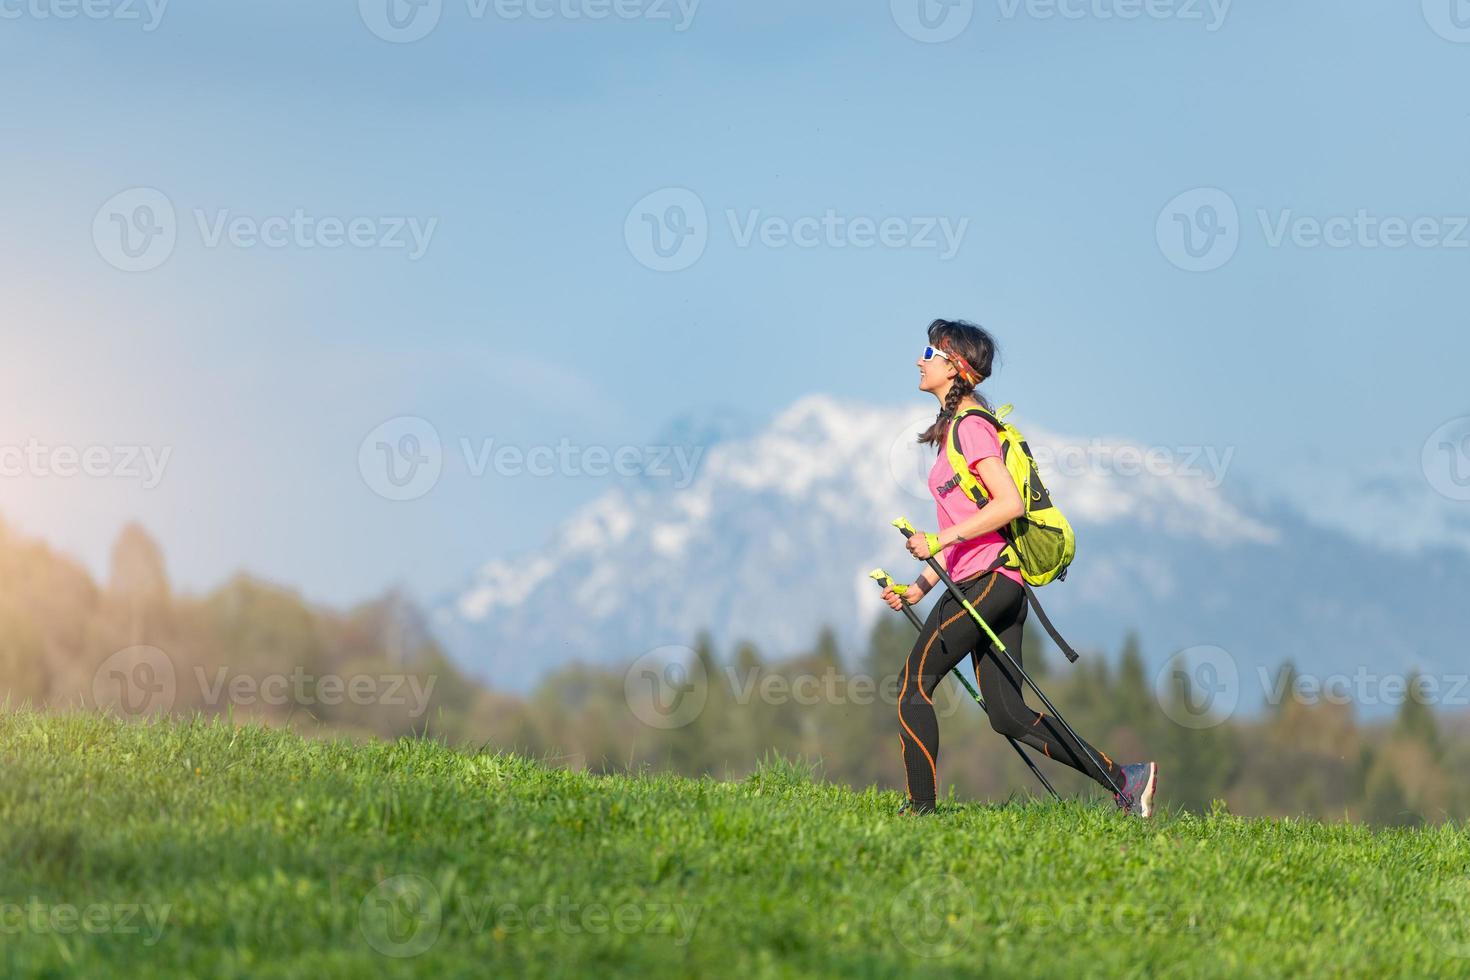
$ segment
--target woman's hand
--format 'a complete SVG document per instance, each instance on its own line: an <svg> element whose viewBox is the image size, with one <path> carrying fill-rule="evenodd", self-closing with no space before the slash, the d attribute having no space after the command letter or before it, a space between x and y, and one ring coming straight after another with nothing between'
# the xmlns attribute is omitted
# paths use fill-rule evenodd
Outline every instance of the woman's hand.
<svg viewBox="0 0 1470 980"><path fill-rule="evenodd" d="M911 535L907 542L908 550L913 557L922 561L936 556L944 548L938 536L922 532Z"/></svg>
<svg viewBox="0 0 1470 980"><path fill-rule="evenodd" d="M901 610L905 604L910 605L917 605L927 593L928 588L921 582L910 586L901 594L891 585L883 591L883 600L895 611Z"/></svg>

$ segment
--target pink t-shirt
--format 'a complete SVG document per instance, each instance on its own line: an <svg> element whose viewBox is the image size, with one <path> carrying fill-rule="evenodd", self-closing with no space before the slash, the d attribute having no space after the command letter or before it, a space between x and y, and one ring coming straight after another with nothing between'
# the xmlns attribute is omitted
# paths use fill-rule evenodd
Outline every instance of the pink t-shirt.
<svg viewBox="0 0 1470 980"><path fill-rule="evenodd" d="M975 516L980 510L958 485L941 496L941 489L954 478L954 471L950 464L947 451L941 450L929 477L929 490L936 500L940 532ZM1005 542L999 531L953 546L944 553L947 570L957 582L963 582L984 572L999 561ZM1001 457L999 441L994 428L983 418L973 416L962 421L959 431L959 444L973 474L985 485L979 474L979 465L984 459ZM1020 584L1023 580L1020 571L1002 568L1000 572ZM987 495L993 496L987 486Z"/></svg>

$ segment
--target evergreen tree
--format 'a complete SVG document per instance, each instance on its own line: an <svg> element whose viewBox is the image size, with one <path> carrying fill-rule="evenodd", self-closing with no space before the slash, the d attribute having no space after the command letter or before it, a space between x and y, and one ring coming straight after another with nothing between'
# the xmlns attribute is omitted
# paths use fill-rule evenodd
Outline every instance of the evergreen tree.
<svg viewBox="0 0 1470 980"><path fill-rule="evenodd" d="M1427 747L1434 758L1439 759L1443 753L1438 727L1433 707L1427 702L1423 688L1423 677L1416 671L1408 680L1408 689L1405 699L1398 712L1394 728L1395 737L1418 741Z"/></svg>

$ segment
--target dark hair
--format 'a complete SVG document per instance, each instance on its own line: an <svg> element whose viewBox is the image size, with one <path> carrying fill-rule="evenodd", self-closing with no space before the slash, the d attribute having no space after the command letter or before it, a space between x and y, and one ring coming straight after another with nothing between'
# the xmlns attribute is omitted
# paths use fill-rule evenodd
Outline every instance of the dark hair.
<svg viewBox="0 0 1470 980"><path fill-rule="evenodd" d="M985 329L969 322L939 319L933 322L928 329L929 344L934 347L948 346L968 361L982 383L992 375L999 352L995 338ZM920 435L918 441L922 444L942 447L948 435L950 426L963 399L971 395L988 410L992 408L987 399L972 386L957 375L934 424Z"/></svg>

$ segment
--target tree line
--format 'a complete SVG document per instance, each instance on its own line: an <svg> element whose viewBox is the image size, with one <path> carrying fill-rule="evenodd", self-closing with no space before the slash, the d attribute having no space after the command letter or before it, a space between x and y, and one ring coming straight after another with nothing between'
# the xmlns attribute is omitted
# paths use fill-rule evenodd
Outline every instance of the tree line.
<svg viewBox="0 0 1470 980"><path fill-rule="evenodd" d="M0 696L11 708L24 704L59 710L108 710L128 717L201 714L287 726L313 734L368 738L434 738L475 750L520 752L555 764L603 773L670 772L693 777L742 778L772 756L805 762L829 781L903 791L904 777L897 735L896 690L915 634L899 616L881 618L861 651L843 651L827 629L804 651L772 657L746 642L722 652L706 637L695 638L688 664L567 665L544 678L524 697L498 691L465 675L445 654L413 605L395 593L346 611L321 608L286 589L240 574L205 596L177 595L169 586L160 550L139 527L126 528L114 549L108 582L96 583L80 565L0 526ZM1194 726L1174 722L1194 694L1184 676L1159 693L1146 669L1141 637L1131 637L1113 658L1098 651L1065 669L1039 633L1027 635L1026 665L1076 728L1121 761L1156 759L1164 770L1162 803L1203 812L1220 800L1241 815L1357 820L1380 825L1416 825L1470 817L1470 788L1452 777L1470 764L1470 733L1461 719L1440 713L1410 693L1393 721L1367 724L1347 705L1282 698L1262 715ZM957 800L1003 801L1039 792L1031 776L952 677L935 696L942 734L941 787ZM1064 795L1095 795L1097 788L1068 769L1037 760ZM1295 690L1293 668L1283 664L1275 688Z"/></svg>

